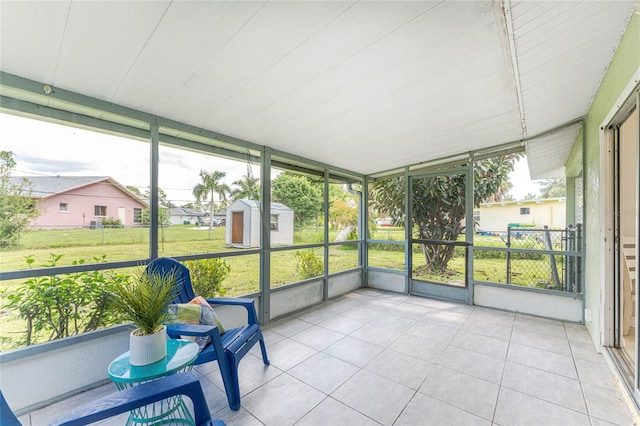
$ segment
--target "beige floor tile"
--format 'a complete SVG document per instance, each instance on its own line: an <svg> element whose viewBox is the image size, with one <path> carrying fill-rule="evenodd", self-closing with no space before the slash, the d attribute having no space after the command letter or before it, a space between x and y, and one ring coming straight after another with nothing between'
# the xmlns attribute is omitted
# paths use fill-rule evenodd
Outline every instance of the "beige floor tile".
<svg viewBox="0 0 640 426"><path fill-rule="evenodd" d="M394 341L389 347L389 349L409 355L434 364L439 361L447 347L447 344L423 337L406 334L404 334Z"/></svg>
<svg viewBox="0 0 640 426"><path fill-rule="evenodd" d="M318 353L288 371L289 374L326 394L330 394L334 391L351 377L360 370L356 366L324 353Z"/></svg>
<svg viewBox="0 0 640 426"><path fill-rule="evenodd" d="M567 377L577 379L576 368L572 357L527 346L511 342L506 360L510 361Z"/></svg>
<svg viewBox="0 0 640 426"><path fill-rule="evenodd" d="M452 370L436 366L422 386L420 388L420 392L424 393L434 398L487 420L492 420L497 401L499 389L499 385L492 383Z"/></svg>
<svg viewBox="0 0 640 426"><path fill-rule="evenodd" d="M504 374L502 382L502 386L546 401L567 408L583 413L587 413L580 383L578 380L569 378L512 362L507 362L505 368Z"/></svg>
<svg viewBox="0 0 640 426"><path fill-rule="evenodd" d="M497 338L502 340L509 341L513 330L512 327L502 324L496 324L495 322L487 321L470 316L461 329L466 332Z"/></svg>
<svg viewBox="0 0 640 426"><path fill-rule="evenodd" d="M443 354L438 364L439 365L492 383L499 384L502 376L505 360L454 346L449 346Z"/></svg>
<svg viewBox="0 0 640 426"><path fill-rule="evenodd" d="M392 425L413 396L415 391L383 377L365 370L361 370L333 393L331 396L344 404L385 425Z"/></svg>
<svg viewBox="0 0 640 426"><path fill-rule="evenodd" d="M530 396L525 394L508 389L503 387L501 388L494 420L498 424L507 426L530 425L559 425L586 426L590 425L589 416Z"/></svg>
<svg viewBox="0 0 640 426"><path fill-rule="evenodd" d="M290 337L291 339L317 350L322 350L326 348L344 337L344 335L320 326L312 326Z"/></svg>
<svg viewBox="0 0 640 426"><path fill-rule="evenodd" d="M561 354L567 356L571 356L572 354L568 339L565 337L560 338L545 334L542 334L528 329L520 328L516 326L513 330L511 342Z"/></svg>
<svg viewBox="0 0 640 426"><path fill-rule="evenodd" d="M606 387L590 384L585 384L583 387L585 397L590 415L609 422L620 425L632 425L634 420L628 407L622 397L621 393L616 388Z"/></svg>
<svg viewBox="0 0 640 426"><path fill-rule="evenodd" d="M418 392L400 416L394 426L459 426L463 425L468 426L488 426L492 423L487 420Z"/></svg>
<svg viewBox="0 0 640 426"><path fill-rule="evenodd" d="M319 326L347 335L361 327L365 325L365 322L359 321L352 318L347 317L343 315L339 314L331 318L320 323Z"/></svg>
<svg viewBox="0 0 640 426"><path fill-rule="evenodd" d="M357 339L347 336L341 340L330 346L324 350L325 353L357 366L363 367L373 359L377 355L385 349L381 346L377 345Z"/></svg>
<svg viewBox="0 0 640 426"><path fill-rule="evenodd" d="M450 343L458 332L458 328L453 328L442 325L427 322L423 320L417 322L405 332L408 334L444 343Z"/></svg>
<svg viewBox="0 0 640 426"><path fill-rule="evenodd" d="M331 425L338 426L342 425L347 426L379 426L379 423L369 418L355 410L339 402L332 398L327 398L316 407L298 422L295 426L326 426Z"/></svg>
<svg viewBox="0 0 640 426"><path fill-rule="evenodd" d="M382 352L368 364L366 365L365 369L387 378L412 389L418 389L427 376L433 368L434 364L391 350L386 350Z"/></svg>
<svg viewBox="0 0 640 426"><path fill-rule="evenodd" d="M293 425L323 400L327 396L319 391L287 374L283 374L242 398L242 407L267 426L282 426Z"/></svg>
<svg viewBox="0 0 640 426"><path fill-rule="evenodd" d="M503 359L506 358L509 344L507 341L496 338L470 333L462 330L457 333L451 344L465 349Z"/></svg>
<svg viewBox="0 0 640 426"><path fill-rule="evenodd" d="M280 370L285 371L300 363L318 352L317 350L291 339L287 339L270 346L268 349L268 354L271 364L275 366Z"/></svg>

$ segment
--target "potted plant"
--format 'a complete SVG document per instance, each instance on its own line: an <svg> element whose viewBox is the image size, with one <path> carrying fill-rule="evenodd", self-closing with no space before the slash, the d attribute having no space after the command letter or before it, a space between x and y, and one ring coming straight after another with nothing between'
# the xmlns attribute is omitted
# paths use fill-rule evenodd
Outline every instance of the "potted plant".
<svg viewBox="0 0 640 426"><path fill-rule="evenodd" d="M129 279L116 282L112 291L110 303L112 308L126 321L131 321L137 328L130 333L130 365L145 365L154 363L167 356L166 342L167 338L165 324L172 319L166 308L176 295L175 277L173 273L162 273L149 272L142 268L137 268Z"/></svg>

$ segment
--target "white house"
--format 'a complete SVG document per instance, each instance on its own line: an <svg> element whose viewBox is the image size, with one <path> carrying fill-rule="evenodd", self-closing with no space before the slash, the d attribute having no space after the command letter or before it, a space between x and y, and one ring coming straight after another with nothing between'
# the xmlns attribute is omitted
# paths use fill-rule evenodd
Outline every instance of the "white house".
<svg viewBox="0 0 640 426"><path fill-rule="evenodd" d="M542 228L547 225L550 229L566 227L566 199L562 197L549 199L485 203L481 204L479 209L474 210L474 222L476 222L476 229L488 232L505 232L510 224L518 224L524 226L533 226L536 228Z"/></svg>
<svg viewBox="0 0 640 426"><path fill-rule="evenodd" d="M202 212L192 209L179 207L177 208L170 208L170 224L194 224L198 222L203 216L206 216L206 214Z"/></svg>
<svg viewBox="0 0 640 426"><path fill-rule="evenodd" d="M243 199L234 201L227 209L226 226L226 237L225 244L237 247L259 247L260 243L260 214L261 206L259 201L246 199ZM289 245L293 244L294 221L294 210L284 204L276 203L271 203L271 217L270 221L271 237L271 245Z"/></svg>

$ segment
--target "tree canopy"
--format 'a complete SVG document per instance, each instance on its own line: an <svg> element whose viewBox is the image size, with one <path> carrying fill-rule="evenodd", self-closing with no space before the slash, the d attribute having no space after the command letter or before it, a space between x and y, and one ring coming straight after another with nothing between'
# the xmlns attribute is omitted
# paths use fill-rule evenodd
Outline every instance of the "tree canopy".
<svg viewBox="0 0 640 426"><path fill-rule="evenodd" d="M236 187L231 190L230 195L232 200L245 199L256 200L260 200L260 191L259 178L256 178L245 175L243 175L241 179L237 180L232 183Z"/></svg>
<svg viewBox="0 0 640 426"><path fill-rule="evenodd" d="M215 206L214 199L214 195L218 195L221 203L225 201L230 190L229 186L221 180L226 176L226 172L218 171L209 172L203 169L200 172L201 183L196 184L193 190L193 194L198 202L203 201L208 199L210 212L209 229L211 229L213 225L214 210Z"/></svg>
<svg viewBox="0 0 640 426"><path fill-rule="evenodd" d="M553 178L549 179L545 179L537 183L541 186L540 191L540 198L543 199L565 197L566 195L566 180L563 178Z"/></svg>
<svg viewBox="0 0 640 426"><path fill-rule="evenodd" d="M0 213L0 247L16 245L19 239L20 233L27 229L31 220L37 218L39 214L37 203L32 197L32 189L30 181L26 178L16 179L11 178L12 173L15 168L16 164L13 151L0 151Z"/></svg>
<svg viewBox="0 0 640 426"><path fill-rule="evenodd" d="M440 175L413 179L412 194L412 220L415 228L414 238L428 240L456 241L464 230L466 181L464 172L444 173ZM478 161L474 163L473 176L474 185L473 199L474 207L478 207L483 202L507 187L508 175L513 169L517 154L511 154ZM403 176L375 182L371 185L370 192L371 206L379 212L392 218L396 226L404 226L406 209L404 200L405 194L405 181ZM429 244L425 243L421 245L425 258L427 270L440 272L445 271L453 253L454 246L443 244Z"/></svg>
<svg viewBox="0 0 640 426"><path fill-rule="evenodd" d="M276 177L272 182L272 200L286 205L294 210L294 218L296 226L302 226L316 219L322 211L323 203L323 196L321 187L311 182L307 177L301 175L285 172Z"/></svg>

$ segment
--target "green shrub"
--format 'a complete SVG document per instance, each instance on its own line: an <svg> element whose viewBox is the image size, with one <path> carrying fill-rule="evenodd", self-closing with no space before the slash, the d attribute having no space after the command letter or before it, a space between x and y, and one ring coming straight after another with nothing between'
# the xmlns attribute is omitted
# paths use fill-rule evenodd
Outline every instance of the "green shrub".
<svg viewBox="0 0 640 426"><path fill-rule="evenodd" d="M113 228L124 228L124 226L121 221L120 219L110 218L105 218L101 221L103 225L103 226Z"/></svg>
<svg viewBox="0 0 640 426"><path fill-rule="evenodd" d="M24 340L16 343L16 346L27 345L48 341L86 332L118 323L119 319L109 307L109 294L115 283L127 279L126 275L116 273L112 271L88 271L62 275L42 276L26 279L13 293L3 292L2 296L8 300L7 308L15 310L19 313L19 317L26 320L26 326ZM50 254L50 259L42 266L55 267L63 255ZM30 269L35 261L34 256L30 255L25 258ZM106 256L92 258L95 263L106 262ZM73 265L85 264L85 258L72 261Z"/></svg>
<svg viewBox="0 0 640 426"><path fill-rule="evenodd" d="M192 285L195 293L206 298L224 296L226 289L222 287L222 283L230 273L231 269L230 265L225 260L214 258L209 259L205 259L189 261L184 262L185 266L190 270Z"/></svg>
<svg viewBox="0 0 640 426"><path fill-rule="evenodd" d="M297 263L296 268L299 275L302 279L307 279L316 277L322 275L324 272L324 268L322 260L311 251L296 251L295 255L297 259Z"/></svg>

